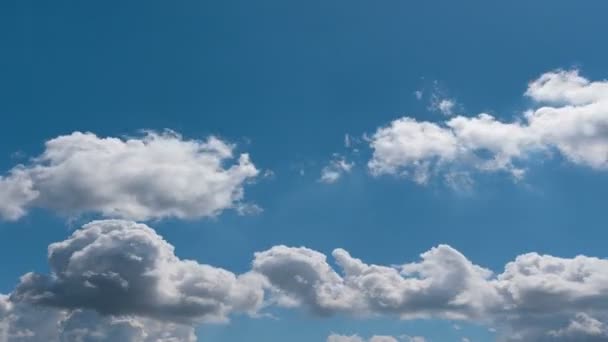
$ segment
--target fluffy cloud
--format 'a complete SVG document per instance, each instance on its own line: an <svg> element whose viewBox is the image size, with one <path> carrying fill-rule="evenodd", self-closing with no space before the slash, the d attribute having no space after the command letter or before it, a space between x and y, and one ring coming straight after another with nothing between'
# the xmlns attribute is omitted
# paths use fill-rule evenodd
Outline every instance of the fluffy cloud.
<svg viewBox="0 0 608 342"><path fill-rule="evenodd" d="M77 341L123 341L162 342L195 341L194 324L226 321L231 313L255 314L263 304L265 280L260 275L249 273L241 275L190 260L181 260L175 256L173 247L146 225L121 220L93 221L74 232L68 239L49 245L50 275L26 273L10 296L0 296L0 342Z"/></svg>
<svg viewBox="0 0 608 342"><path fill-rule="evenodd" d="M106 217L144 220L168 217L189 218L213 216L229 208L238 208L244 196L244 184L258 174L256 167L251 163L247 154L241 154L233 165L225 165L234 159L232 146L213 136L205 141L187 140L172 132L158 133L148 132L143 137L123 139L115 138L101 138L91 133L76 132L69 135L57 137L46 142L44 152L29 164L16 166L0 179L0 217L13 221L26 214L28 207L38 207L51 209L66 215L76 215L89 212L98 213Z"/></svg>
<svg viewBox="0 0 608 342"><path fill-rule="evenodd" d="M371 138L370 145L374 151L373 156L368 165L374 175L405 173L419 183L426 183L429 177L429 170L432 164L443 164L455 160L459 152L458 140L451 131L437 124L429 122L420 122L410 118L402 118L392 122L388 127L380 128Z"/></svg>
<svg viewBox="0 0 608 342"><path fill-rule="evenodd" d="M531 253L517 256L516 260L507 264L503 273L497 276L495 286L504 298L502 307L493 310L497 322L502 325L503 331L509 331L510 337L504 339L511 341L526 341L530 340L547 341L587 341L606 340L608 336L603 322L608 322L608 306L604 301L608 293L608 260L582 256L569 259Z"/></svg>
<svg viewBox="0 0 608 342"><path fill-rule="evenodd" d="M341 314L359 318L385 316L412 319L430 318L469 321L496 329L500 341L600 341L608 339L608 260L584 256L562 258L534 253L520 255L497 274L474 263L450 246L440 245L421 254L419 261L392 266L368 264L339 248L332 252L333 264L324 253L302 247L276 246L255 254L250 271L240 275L194 261L176 258L173 247L146 225L120 220L106 220L88 223L65 240L49 245L50 275L27 273L9 296L0 296L0 341L53 341L68 340L95 341L126 338L135 341L194 341L193 325L205 322L224 322L233 313L258 314L263 307L274 305L296 309L301 308L320 316ZM357 341L357 336L332 335L330 342ZM369 342L393 341L387 336L375 336Z"/></svg>
<svg viewBox="0 0 608 342"><path fill-rule="evenodd" d="M267 251L256 253L253 263L253 270L258 273L264 275L275 288L280 303L291 303L288 305L304 305L316 313L324 315L342 311L352 310L354 306L362 305L357 297L358 293L344 283L343 278L327 263L325 254L306 248L293 248L285 246L276 246Z"/></svg>
<svg viewBox="0 0 608 342"><path fill-rule="evenodd" d="M233 312L255 313L263 303L263 278L254 274L236 275L228 271L189 260L181 260L175 256L173 247L146 225L121 220L94 221L77 230L67 240L49 245L49 263L53 274L45 275L29 273L23 276L19 284L11 296L11 301L71 310L78 309L90 309L105 315L134 315L184 323L227 320L227 315Z"/></svg>
<svg viewBox="0 0 608 342"><path fill-rule="evenodd" d="M406 319L431 317L456 318L481 317L487 303L497 302L500 298L495 288L488 283L491 272L473 264L457 251L448 246L443 245L422 254L422 262L407 264L399 268L376 265L367 265L360 260L351 257L345 250L335 249L332 255L341 269L341 275L331 267L323 254L306 248L291 248L284 246L277 246L267 251L255 254L253 270L267 277L280 294L318 313L326 314L342 312L357 315L384 314L396 315Z"/></svg>
<svg viewBox="0 0 608 342"><path fill-rule="evenodd" d="M377 130L369 141L374 153L368 165L374 175L386 174L405 175L420 183L424 183L435 174L475 170L484 172L507 171L517 178L523 177L525 161L535 154L548 155L555 150L571 162L597 169L608 169L608 81L592 82L579 75L578 70L549 72L530 83L525 94L535 102L537 107L526 112L511 122L503 122L489 114L483 113L474 117L456 116L446 121L438 123L419 121L412 118L400 118Z"/></svg>
<svg viewBox="0 0 608 342"><path fill-rule="evenodd" d="M608 307L604 299L608 296L608 260L582 256L569 259L531 253L522 255L506 265L502 273L495 275L490 271L474 264L459 252L446 245L441 245L422 254L421 261L397 266L368 265L337 248L332 254L339 268L338 272L329 264L325 255L314 250L281 246L256 254L253 265L254 270L264 275L275 289L275 295L282 298L276 302L308 308L311 312L323 315L342 314L357 316L393 315L403 319L434 318L471 321L498 328L503 341L593 341L607 337Z"/></svg>

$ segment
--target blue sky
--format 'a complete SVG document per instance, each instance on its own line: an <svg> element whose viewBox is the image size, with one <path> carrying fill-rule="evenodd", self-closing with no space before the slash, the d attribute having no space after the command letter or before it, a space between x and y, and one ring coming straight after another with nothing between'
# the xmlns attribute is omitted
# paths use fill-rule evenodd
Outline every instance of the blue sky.
<svg viewBox="0 0 608 342"><path fill-rule="evenodd" d="M457 113L469 118L485 111L501 121L512 122L528 109L539 107L525 94L529 82L554 69L579 70L582 76L595 83L608 78L605 19L608 3L585 1L511 1L498 4L485 1L325 1L231 0L168 3L157 1L52 2L10 1L0 3L0 116L0 175L6 176L13 167L43 153L45 141L77 131L91 132L100 137L141 136L141 130L180 132L184 140L204 140L211 134L236 145L235 154L248 153L261 174L244 185L246 202L258 205L264 211L253 215L239 215L232 209L213 217L163 217L142 220L175 246L176 256L240 273L250 270L254 253L279 245L304 246L330 256L334 248L342 248L369 264L392 265L419 261L420 254L439 244L449 244L476 264L501 273L508 262L530 251L567 258L582 254L605 259L606 230L605 198L608 194L607 169L570 161L564 153L555 152L550 158L533 154L524 161L525 177L516 181L506 172L471 172L475 183L465 191L454 190L436 178L424 184L393 174L373 175L367 165L375 153L367 138L400 117L440 123L450 119L432 107L434 97L455 100ZM324 341L330 333L353 335L423 336L430 341L491 341L497 338L486 325L472 320L457 323L462 329L453 329L454 320L401 320L393 316L360 318L339 314L320 318L304 310L266 308L276 319L235 314L230 323L197 325L199 341L242 341L247 338L268 341ZM69 218L49 208L36 207L18 220L0 220L0 293L11 293L25 272L48 273L47 245L64 240L76 229L92 219L106 217L95 211ZM322 171L336 156L355 164L333 184L319 181ZM357 140L356 151L344 143L346 133ZM272 177L260 175L271 169Z"/></svg>

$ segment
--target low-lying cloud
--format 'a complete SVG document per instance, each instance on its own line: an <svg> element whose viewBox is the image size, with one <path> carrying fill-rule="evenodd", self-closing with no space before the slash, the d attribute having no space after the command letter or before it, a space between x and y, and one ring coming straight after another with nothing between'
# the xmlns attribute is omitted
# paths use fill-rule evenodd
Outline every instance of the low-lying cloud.
<svg viewBox="0 0 608 342"><path fill-rule="evenodd" d="M280 246L256 254L253 265L254 271L265 275L275 289L276 302L301 307L321 316L344 314L356 317L395 316L404 319L429 318L470 321L496 328L504 341L557 340L588 340L598 337L605 338L606 330L604 324L608 318L608 307L604 299L608 294L608 260L582 256L569 259L531 253L521 255L506 265L504 271L498 274L474 264L458 251L447 245L441 245L421 254L421 261L395 266L371 265L353 257L343 249L335 249L332 254L339 268L335 269L329 264L325 255L311 249Z"/></svg>
<svg viewBox="0 0 608 342"><path fill-rule="evenodd" d="M0 296L0 341L60 341L62 336L83 336L82 341L98 341L95 336L133 336L132 341L187 341L195 339L193 330L198 324L228 322L235 313L264 318L264 311L271 306L303 310L320 317L340 315L361 319L384 316L405 319L442 319L476 323L495 329L500 341L599 341L608 339L608 303L608 260L585 256L562 258L534 253L519 255L498 274L474 263L461 253L448 245L440 245L421 254L420 260L399 265L373 265L354 257L343 249L335 249L332 254L333 264L324 253L303 247L276 246L255 254L250 271L241 274L175 256L173 247L148 226L121 220L93 221L74 232L68 239L49 245L50 275L30 273L23 276L14 291L7 296ZM347 335L334 335L337 341Z"/></svg>

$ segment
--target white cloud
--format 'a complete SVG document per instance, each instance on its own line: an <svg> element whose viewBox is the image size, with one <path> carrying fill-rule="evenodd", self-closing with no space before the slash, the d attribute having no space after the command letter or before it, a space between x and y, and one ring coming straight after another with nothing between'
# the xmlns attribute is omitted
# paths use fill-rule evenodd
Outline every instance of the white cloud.
<svg viewBox="0 0 608 342"><path fill-rule="evenodd" d="M370 145L374 151L372 160L368 164L373 175L390 174L404 174L409 176L419 183L426 183L432 164L442 164L452 162L460 154L458 141L452 132L434 123L426 122L419 122L410 118L402 118L392 122L389 126L378 130L371 138Z"/></svg>
<svg viewBox="0 0 608 342"><path fill-rule="evenodd" d="M345 158L338 155L335 155L333 160L326 166L322 169L321 174L320 181L329 184L334 183L340 179L344 173L349 173L352 169L354 163L346 161Z"/></svg>
<svg viewBox="0 0 608 342"><path fill-rule="evenodd" d="M370 145L374 153L368 165L373 174L405 175L423 184L433 175L452 171L473 170L484 172L505 171L510 173L516 178L521 178L525 170L525 161L536 155L550 156L550 152L557 151L572 163L598 169L608 169L608 81L588 81L575 70L548 72L529 84L526 95L535 101L536 107L510 122L500 121L490 114L483 113L473 117L456 116L439 123L425 122L406 117L395 120L385 127L379 128L371 138Z"/></svg>
<svg viewBox="0 0 608 342"><path fill-rule="evenodd" d="M592 82L580 75L578 70L559 70L546 73L530 83L526 92L526 95L539 102L558 104L562 104L582 105L605 101L608 93L608 83L605 81Z"/></svg>
<svg viewBox="0 0 608 342"><path fill-rule="evenodd" d="M334 271L326 261L325 255L316 251L305 248L293 248L285 246L276 246L266 251L256 253L253 263L253 270L265 276L275 288L279 296L290 298L288 302L306 306L316 313L323 315L332 313L341 310L346 310L352 307L352 302L356 300L354 291L345 285L340 275ZM283 302L285 298L280 298L279 302Z"/></svg>
<svg viewBox="0 0 608 342"><path fill-rule="evenodd" d="M606 332L604 322L608 322L608 309L603 300L608 294L608 260L582 256L569 259L531 253L522 255L506 265L504 272L494 275L488 270L472 263L460 253L449 246L442 245L421 254L422 261L398 266L370 265L352 257L343 249L337 249L332 253L340 271L333 270L323 254L310 249L276 246L267 251L255 254L253 270L264 275L275 289L274 295L291 298L291 305L301 306L319 315L344 314L360 317L365 316L391 315L406 319L429 318L469 321L497 328L502 339L510 341L550 341L576 332L577 340L592 339Z"/></svg>
<svg viewBox="0 0 608 342"><path fill-rule="evenodd" d="M481 317L487 304L501 300L496 290L488 283L487 278L491 275L490 271L474 265L458 252L448 246L443 245L422 254L423 262L407 264L400 268L365 264L361 260L353 258L344 249L337 249L332 253L343 274L334 270L327 262L324 254L305 248L292 248L284 246L276 246L265 252L256 253L253 265L254 271L263 274L281 295L287 296L314 312L321 314L342 313L357 315L370 315L379 314L396 315L405 319L439 317L450 319Z"/></svg>
<svg viewBox="0 0 608 342"><path fill-rule="evenodd" d="M236 275L228 271L189 260L181 260L175 256L173 247L146 225L120 220L93 221L76 231L65 241L54 243L49 246L49 263L52 272L50 276L31 273L24 275L11 297L13 302L34 304L65 309L90 309L105 315L134 315L181 323L226 321L229 314L233 312L255 313L263 303L263 278L254 274Z"/></svg>
<svg viewBox="0 0 608 342"><path fill-rule="evenodd" d="M7 177L0 176L0 217L9 220L16 220L26 214L25 206L39 196L39 192L33 189L33 182L25 169L21 167L16 167L11 171Z"/></svg>
<svg viewBox="0 0 608 342"><path fill-rule="evenodd" d="M303 309L322 317L340 314L359 318L384 316L405 319L441 319L471 322L495 328L500 341L603 341L608 337L608 306L604 303L608 293L608 260L585 256L562 258L534 253L519 255L498 274L475 264L451 246L440 245L421 254L420 260L399 265L370 265L339 248L331 253L336 266L323 253L303 247L276 246L255 254L250 272L238 275L223 269L176 257L172 246L146 225L120 220L106 220L89 223L65 240L50 245L48 255L51 273L47 275L27 273L9 296L0 296L0 342L58 340L53 338L35 339L34 336L86 336L85 341L95 341L95 336L134 336L133 340L147 341L166 340L144 336L182 336L172 340L189 340L194 324L227 321L231 314L243 313L258 317L262 308L272 305L294 309ZM358 336L333 335L331 342L348 341ZM391 337L376 336L362 342L389 342Z"/></svg>
<svg viewBox="0 0 608 342"><path fill-rule="evenodd" d="M76 132L69 135L57 137L46 142L44 152L27 165L16 166L4 177L0 177L0 217L13 221L26 214L28 207L39 207L54 210L65 215L77 215L90 212L98 213L106 217L145 220L169 217L188 218L214 216L229 208L235 208L243 200L245 183L257 176L259 170L250 162L248 154L241 154L233 165L225 165L233 160L233 146L215 137L209 137L206 141L186 140L173 132L159 133L148 132L143 137L123 139L115 138L101 138L91 133Z"/></svg>

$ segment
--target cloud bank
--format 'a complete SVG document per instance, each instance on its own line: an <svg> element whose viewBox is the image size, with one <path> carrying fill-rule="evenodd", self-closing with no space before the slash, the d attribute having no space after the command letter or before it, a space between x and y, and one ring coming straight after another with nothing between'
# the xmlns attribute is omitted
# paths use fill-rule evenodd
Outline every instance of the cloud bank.
<svg viewBox="0 0 608 342"><path fill-rule="evenodd" d="M534 253L521 254L506 265L500 274L474 263L461 253L448 245L439 245L421 254L418 261L395 265L373 265L354 257L343 249L334 249L331 260L324 254L305 247L276 246L255 254L249 271L242 274L176 257L172 246L147 225L121 220L105 220L88 223L65 240L49 245L50 275L29 273L22 276L16 288L7 296L0 296L0 341L98 341L127 336L132 341L194 341L194 326L206 323L228 322L231 315L242 314L262 318L264 309L272 306L304 311L320 317L342 315L354 318L395 317L405 320L434 319L458 320L483 325L496 330L498 341L605 341L608 337L608 260L585 256L562 258ZM346 337L335 334L335 342Z"/></svg>
<svg viewBox="0 0 608 342"><path fill-rule="evenodd" d="M373 156L367 164L373 175L404 175L423 185L435 175L449 175L455 172L467 172L473 170L479 172L508 172L516 178L521 178L525 171L525 162L535 156L549 156L556 151L571 163L601 170L608 170L608 81L591 81L579 75L577 70L566 71L560 70L543 74L529 84L525 94L537 106L510 122L504 122L485 112L474 117L456 116L441 122L419 121L413 118L405 117L395 120L386 126L380 128L369 138Z"/></svg>
<svg viewBox="0 0 608 342"><path fill-rule="evenodd" d="M569 259L531 253L522 255L506 265L504 271L498 274L474 264L458 251L446 245L441 245L421 254L421 261L397 266L370 265L350 256L345 250L335 249L332 254L339 268L335 270L328 262L324 254L310 249L278 246L256 254L253 265L254 271L263 274L275 288L276 302L304 308L310 312L321 316L344 314L359 317L369 317L390 315L406 319L433 318L470 321L496 328L502 341L591 341L607 339L605 322L608 318L608 306L605 299L608 294L608 260L582 256Z"/></svg>
<svg viewBox="0 0 608 342"><path fill-rule="evenodd" d="M227 209L239 207L244 196L244 185L259 173L247 154L241 154L234 163L233 146L215 137L211 137L204 141L186 140L174 132L157 133L148 132L142 137L124 139L108 137L103 139L91 133L76 132L69 135L61 136L47 141L43 153L26 165L17 165L4 176L0 176L0 218L15 220L25 215L28 209L34 207L49 209L67 215L79 215L85 213L97 213L105 217L141 220L159 219L168 217L185 218L196 218L214 216Z"/></svg>

